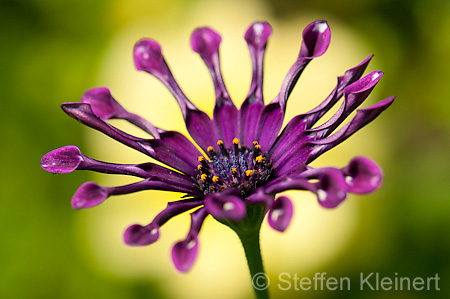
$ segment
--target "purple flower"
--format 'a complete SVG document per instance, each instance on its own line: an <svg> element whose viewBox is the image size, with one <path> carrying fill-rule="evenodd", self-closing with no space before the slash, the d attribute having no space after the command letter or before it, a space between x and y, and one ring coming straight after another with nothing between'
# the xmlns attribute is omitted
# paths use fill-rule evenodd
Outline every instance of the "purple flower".
<svg viewBox="0 0 450 299"><path fill-rule="evenodd" d="M219 48L222 37L210 28L197 28L191 36L191 46L202 58L212 77L216 98L212 119L204 112L200 110L187 98L174 78L164 58L159 43L149 39L142 39L134 46L134 61L137 69L151 74L160 80L171 92L179 104L187 129L195 144L179 132L161 129L137 115L127 111L113 98L108 88L97 88L86 91L79 103L62 103L62 109L73 118L168 166L148 162L141 164L115 164L99 161L86 156L75 146L66 146L47 153L41 160L41 167L52 173L68 173L74 170L88 170L105 173L135 176L142 180L125 186L105 187L92 182L84 183L74 194L71 206L77 210L97 206L111 196L152 189L184 193L179 201L171 202L147 225L132 224L124 233L124 242L133 246L148 245L157 241L162 226L173 217L191 210L191 227L185 239L175 244L172 250L172 258L176 268L183 272L188 271L195 261L199 247L199 233L205 218L209 215L236 230L244 231L249 227L257 227L257 233L262 220L267 213L269 226L279 231L286 230L294 213L290 199L284 196L274 199L277 193L292 189L307 190L316 194L319 204L326 208L333 208L339 205L349 193L365 194L376 190L382 182L382 171L374 162L364 157L356 157L342 168L313 168L308 165L319 156L342 142L374 119L394 101L393 96L367 108L358 110L352 119L339 128L346 118L366 99L383 75L382 71L374 71L362 77L372 55L337 78L336 86L322 103L310 111L296 116L282 129L288 98L302 72L309 62L325 53L330 41L330 30L326 21L315 21L305 28L298 58L289 70L278 94L270 103L264 105L263 92L263 59L271 28L268 23L260 22L252 24L245 34L252 62L252 79L249 92L240 109L235 106L225 86L220 67ZM145 139L130 135L109 124L107 119L124 119L147 132L152 138ZM343 101L334 115L320 126L315 126L318 120L343 97Z"/></svg>

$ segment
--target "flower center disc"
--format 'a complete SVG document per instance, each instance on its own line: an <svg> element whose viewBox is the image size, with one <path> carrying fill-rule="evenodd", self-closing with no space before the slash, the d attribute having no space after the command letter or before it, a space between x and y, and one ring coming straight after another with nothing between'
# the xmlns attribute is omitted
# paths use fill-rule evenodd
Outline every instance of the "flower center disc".
<svg viewBox="0 0 450 299"><path fill-rule="evenodd" d="M269 179L272 171L272 163L267 153L262 153L260 145L255 140L252 148L244 146L239 146L239 141L236 137L233 141L233 146L228 148L224 147L223 141L219 140L217 143L221 152L217 152L210 146L207 150L210 159L209 161L202 156L199 157L198 174L196 178L196 182L205 195L207 194L225 190L229 188L238 188L243 196L248 195L253 190Z"/></svg>

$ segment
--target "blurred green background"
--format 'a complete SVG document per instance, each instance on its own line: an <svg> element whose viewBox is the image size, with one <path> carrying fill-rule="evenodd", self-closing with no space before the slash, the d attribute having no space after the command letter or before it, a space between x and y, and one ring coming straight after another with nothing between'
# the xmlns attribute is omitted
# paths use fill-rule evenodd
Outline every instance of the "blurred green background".
<svg viewBox="0 0 450 299"><path fill-rule="evenodd" d="M67 205L75 189L83 182L92 178L89 173L55 177L44 172L39 165L40 157L51 149L68 144L83 146L85 142L83 126L69 120L59 107L62 102L78 100L83 91L94 86L102 55L113 36L134 19L147 16L168 30L173 20L183 20L185 10L201 1L192 0L150 1L81 0L77 1L31 0L2 0L0 4L0 26L1 108L0 126L2 131L1 154L0 222L1 232L0 261L0 298L166 298L158 278L122 279L96 269L85 259L76 234L76 213ZM450 298L450 48L450 2L446 0L415 0L341 1L329 0L299 1L259 0L248 5L264 6L272 19L281 20L297 13L312 11L317 15L331 16L355 31L367 48L376 54L377 64L387 75L377 92L384 97L397 95L396 103L379 119L385 144L380 145L388 152L382 164L386 177L383 189L371 196L373 200L361 201L357 231L344 251L329 264L313 272L327 272L328 276L347 277L357 281L361 272L378 272L382 275L393 277L394 273L411 277L440 275L440 291L394 291L362 292L356 287L344 292L276 292L276 297L336 298Z"/></svg>

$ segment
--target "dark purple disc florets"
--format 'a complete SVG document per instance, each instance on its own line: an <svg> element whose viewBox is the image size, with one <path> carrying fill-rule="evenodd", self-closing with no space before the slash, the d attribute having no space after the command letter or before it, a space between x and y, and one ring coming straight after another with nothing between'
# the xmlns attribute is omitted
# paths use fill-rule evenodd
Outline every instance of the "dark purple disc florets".
<svg viewBox="0 0 450 299"><path fill-rule="evenodd" d="M239 146L239 140L235 137L232 147L225 148L223 141L219 140L217 143L221 152L216 152L211 145L207 150L209 160L202 156L199 157L198 174L196 178L196 182L205 195L216 192L225 190L229 188L238 188L243 196L248 195L251 191L260 186L269 179L272 172L272 162L267 153L261 152L261 147L256 140L253 143L253 147Z"/></svg>

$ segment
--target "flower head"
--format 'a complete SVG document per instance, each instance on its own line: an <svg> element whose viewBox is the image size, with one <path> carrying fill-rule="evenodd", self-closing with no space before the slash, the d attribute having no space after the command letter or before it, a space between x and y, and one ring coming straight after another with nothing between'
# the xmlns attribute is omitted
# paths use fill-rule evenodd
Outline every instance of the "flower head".
<svg viewBox="0 0 450 299"><path fill-rule="evenodd" d="M100 204L111 196L152 189L179 192L185 195L179 201L171 202L147 225L135 224L127 228L124 234L124 242L133 246L150 245L158 240L161 227L173 217L191 210L191 227L185 239L175 244L172 250L172 258L176 268L183 272L188 271L195 261L199 246L199 233L205 218L209 215L228 225L242 228L249 224L258 226L266 213L269 225L279 231L286 230L294 213L290 199L284 196L276 198L276 194L290 189L307 190L315 194L320 205L326 208L333 208L339 205L349 193L368 193L378 189L382 180L382 171L372 160L358 156L342 168L314 168L308 165L319 156L342 142L374 119L392 103L394 98L389 98L369 107L358 110L353 118L338 129L347 117L366 99L383 75L380 70L362 76L372 56L368 57L338 78L336 86L322 103L310 111L296 116L282 129L288 99L302 72L309 62L325 53L330 41L330 30L326 21L315 21L303 30L303 40L298 57L289 70L275 99L265 105L263 94L263 62L265 50L272 30L268 23L260 22L252 24L245 34L252 62L252 78L249 92L239 110L233 103L222 78L219 53L221 36L210 28L197 28L191 36L192 49L201 56L212 77L216 99L212 119L192 103L183 92L171 72L158 43L150 39L142 39L134 46L134 60L136 68L157 77L172 93L179 105L188 131L195 144L179 132L161 129L136 114L129 112L116 101L107 88L96 88L86 91L79 102L62 104L62 109L73 118L162 163L168 167L148 162L141 164L113 164L86 157L76 146L66 146L47 153L41 160L41 167L52 173L68 173L74 170L89 170L103 173L129 175L141 178L136 183L106 188L93 182L84 183L74 194L71 206L76 209L89 208ZM130 135L106 122L113 118L126 120L150 134L151 138L145 139ZM320 126L314 124L343 97L343 101L333 116Z"/></svg>

